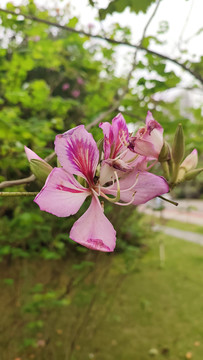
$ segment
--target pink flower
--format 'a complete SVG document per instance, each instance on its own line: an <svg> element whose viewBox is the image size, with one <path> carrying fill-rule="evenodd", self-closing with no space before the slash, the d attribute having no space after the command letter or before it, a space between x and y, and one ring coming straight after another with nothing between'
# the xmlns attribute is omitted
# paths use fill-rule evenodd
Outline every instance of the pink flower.
<svg viewBox="0 0 203 360"><path fill-rule="evenodd" d="M77 82L79 85L83 85L84 83L84 82L83 78L79 77L77 78Z"/></svg>
<svg viewBox="0 0 203 360"><path fill-rule="evenodd" d="M149 110L146 119L146 126L138 130L138 131L135 136L136 137L131 137L129 143L130 143L129 148L132 151L141 155L149 157L152 159L158 159L161 149L163 145L163 129L160 124L156 121L154 119L150 111Z"/></svg>
<svg viewBox="0 0 203 360"><path fill-rule="evenodd" d="M120 200L126 203L131 203L135 205L142 204L157 196L169 192L169 187L165 179L163 178L147 172L147 163L149 159L147 155L143 156L138 154L136 155L131 151L129 149L129 134L125 120L121 114L118 114L112 121L112 125L106 122L99 125L102 129L104 133L104 159L102 163L100 174L100 181L103 185L106 182L111 180L116 169L119 178L120 194ZM106 189L106 194L116 195L117 190L115 182L112 187ZM147 125L150 126L149 114L148 113Z"/></svg>
<svg viewBox="0 0 203 360"><path fill-rule="evenodd" d="M73 90L71 93L74 98L78 98L80 95L80 90Z"/></svg>
<svg viewBox="0 0 203 360"><path fill-rule="evenodd" d="M70 84L68 83L64 83L62 87L62 90L65 91L69 89L70 88Z"/></svg>
<svg viewBox="0 0 203 360"><path fill-rule="evenodd" d="M40 41L41 37L37 35L33 37L33 41L37 42Z"/></svg>
<svg viewBox="0 0 203 360"><path fill-rule="evenodd" d="M91 134L86 131L83 124L60 135L56 136L55 145L55 151L62 167L53 169L48 177L44 186L34 200L39 206L41 210L46 211L60 217L65 217L75 214L89 195L92 198L90 206L86 212L75 222L70 232L70 238L78 243L91 249L108 252L114 250L116 239L116 233L112 225L104 214L103 208L100 203L99 196L122 207L131 204L137 205L145 202L157 196L168 192L169 188L167 183L164 178L151 174L146 171L146 158L142 156L133 154L127 147L129 136L125 121L120 113L118 116L114 118L111 125L107 123L100 124L104 132L104 159L101 166L99 159L99 151L95 142ZM80 182L76 180L75 176L84 180Z"/></svg>
<svg viewBox="0 0 203 360"><path fill-rule="evenodd" d="M102 163L100 176L101 178L101 182L105 183L111 179L116 168L118 172L119 178L130 172L136 167L137 170L147 170L147 161L146 157L136 155L128 148L129 144L129 134L127 126L124 118L122 114L118 114L112 121L112 126L109 122L100 123L99 127L102 128L104 135L104 143L103 147L104 151L104 159Z"/></svg>
<svg viewBox="0 0 203 360"><path fill-rule="evenodd" d="M98 198L99 192L102 197L104 189L100 187L95 179L95 174L99 159L99 151L95 142L91 134L86 131L83 125L79 126L61 135L56 136L55 145L55 150L62 168L55 168L48 177L44 187L36 197L34 201L40 206L40 209L51 213L60 217L65 217L75 214L88 196L92 197L91 205L84 215L76 221L71 230L70 235L71 239L89 248L102 251L113 251L115 246L116 237L116 233L112 225L105 216L101 205ZM77 175L85 179L87 187L82 186L73 175Z"/></svg>

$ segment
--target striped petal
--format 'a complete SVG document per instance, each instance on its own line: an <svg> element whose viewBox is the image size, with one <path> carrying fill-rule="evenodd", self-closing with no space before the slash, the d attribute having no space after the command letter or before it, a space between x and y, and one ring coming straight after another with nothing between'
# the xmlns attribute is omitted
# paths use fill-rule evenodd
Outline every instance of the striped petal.
<svg viewBox="0 0 203 360"><path fill-rule="evenodd" d="M90 195L90 191L80 185L74 177L61 168L54 168L48 177L44 186L40 192L35 198L34 200L39 206L41 210L48 212L59 217L64 217L75 214L79 209L88 195Z"/></svg>
<svg viewBox="0 0 203 360"><path fill-rule="evenodd" d="M99 127L102 128L104 135L104 159L112 158L113 159L124 149L127 143L129 136L128 129L124 118L122 114L118 114L112 121L112 125L106 122L104 123L100 123Z"/></svg>
<svg viewBox="0 0 203 360"><path fill-rule="evenodd" d="M72 174L78 175L86 179L90 183L92 183L96 169L99 159L99 151L97 147L96 143L91 134L87 132L83 125L82 125L70 130L63 134L56 136L55 143L55 151L58 157L60 163L63 168L67 171Z"/></svg>

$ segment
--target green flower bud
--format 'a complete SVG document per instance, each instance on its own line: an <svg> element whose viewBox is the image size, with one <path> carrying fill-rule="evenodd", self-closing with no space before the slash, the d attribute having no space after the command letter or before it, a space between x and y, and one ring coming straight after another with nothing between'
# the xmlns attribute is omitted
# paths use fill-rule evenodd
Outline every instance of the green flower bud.
<svg viewBox="0 0 203 360"><path fill-rule="evenodd" d="M163 162L167 161L171 159L171 150L169 145L165 140L160 153L158 159L159 162Z"/></svg>
<svg viewBox="0 0 203 360"><path fill-rule="evenodd" d="M177 165L179 165L181 162L184 156L185 150L185 144L184 135L183 131L182 124L179 124L176 130L176 132L174 138L172 149L172 154L173 162Z"/></svg>
<svg viewBox="0 0 203 360"><path fill-rule="evenodd" d="M50 165L44 161L43 161L36 159L31 159L30 162L30 168L32 172L36 177L38 179L43 182L45 182L47 177L53 169L51 165Z"/></svg>
<svg viewBox="0 0 203 360"><path fill-rule="evenodd" d="M203 171L203 168L198 168L200 169L195 169L187 172L185 176L185 180L191 180L193 179L199 174Z"/></svg>

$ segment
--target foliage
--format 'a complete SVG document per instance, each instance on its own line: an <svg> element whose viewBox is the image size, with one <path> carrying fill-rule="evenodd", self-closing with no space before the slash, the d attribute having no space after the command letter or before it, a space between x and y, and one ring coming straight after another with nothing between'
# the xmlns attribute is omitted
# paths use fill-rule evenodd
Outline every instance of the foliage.
<svg viewBox="0 0 203 360"><path fill-rule="evenodd" d="M129 7L131 11L136 13L137 14L140 12L146 13L147 10L150 5L156 1L154 0L127 0L129 1L123 0L111 0L109 4L106 9L100 9L100 15L103 20L107 15L107 14L111 14L114 12L122 12L128 7Z"/></svg>
<svg viewBox="0 0 203 360"><path fill-rule="evenodd" d="M22 146L27 145L43 158L52 152L55 135L81 123L89 124L103 111L112 105L126 86L126 70L118 76L115 71L117 64L117 48L104 42L96 42L85 36L59 29L55 30L48 25L17 16L1 13L1 27L3 31L0 40L0 146L1 167L0 181L24 177L29 175L28 163ZM162 97L168 91L176 88L182 81L181 76L176 74L175 70L169 70L166 60L146 52L140 56L126 95L116 110L106 117L107 122L121 110L128 123L136 123L136 127L141 126L149 108L156 119L163 125L168 139L173 134L178 123L182 121L187 141L187 152L196 147L200 153L203 149L202 136L201 110L197 108L181 110L180 106L181 98L171 102ZM40 213L30 199L1 200L0 221L2 231L0 235L1 247L1 256L20 257L40 256L46 259L58 259L73 248L67 234L73 223L73 219L60 219L44 213ZM134 212L125 213L126 222L122 221L124 217L122 210L113 214L110 207L106 210L114 223L118 222L120 228L118 232L120 248L124 248L126 240L130 245L139 243L146 234L139 224L139 216ZM21 12L63 24L65 14L50 12L37 6L34 1L30 0L27 5L19 7ZM161 22L156 34L145 36L141 44L149 49L155 42L163 47L168 28L168 23ZM131 33L129 28L123 28L118 24L112 24L105 34L113 39L126 39L130 41ZM126 1L111 1L107 10L103 10L103 15L115 11L123 11L127 5ZM127 2L133 12L145 11L152 1ZM74 28L79 24L79 18L70 16L67 25ZM25 187L28 191L37 191L41 188L36 182ZM193 64L189 61L192 68L201 74L202 66L201 61ZM93 127L92 131L97 141L101 136L101 131ZM132 53L127 53L125 64L129 64ZM8 2L7 9L15 11L15 6ZM74 248L78 254L79 248L75 244ZM197 83L193 82L192 87L197 87ZM25 190L22 186L19 190Z"/></svg>

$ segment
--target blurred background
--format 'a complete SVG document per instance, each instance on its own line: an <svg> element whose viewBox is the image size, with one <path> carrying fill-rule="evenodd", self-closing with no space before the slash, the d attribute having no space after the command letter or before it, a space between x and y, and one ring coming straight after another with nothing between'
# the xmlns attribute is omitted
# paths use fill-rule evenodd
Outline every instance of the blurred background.
<svg viewBox="0 0 203 360"><path fill-rule="evenodd" d="M176 360L187 359L203 360L203 277L203 175L178 187L170 195L180 203L178 207L155 200L138 208L132 207L112 209L109 204L105 204L105 212L117 231L117 247L113 254L98 253L81 247L68 238L70 228L89 204L84 205L77 215L67 218L58 218L39 210L30 197L22 198L0 198L0 360L89 360L146 360L151 358ZM201 0L62 0L49 1L41 0L20 0L12 1L0 0L0 182L25 178L30 175L29 165L24 152L24 144L43 158L53 153L55 136L79 124L83 124L89 128L96 140L101 139L102 133L96 125L101 121L109 121L121 111L131 129L137 129L144 124L147 111L151 111L155 119L163 126L166 140L170 143L178 123L182 123L186 139L186 156L196 147L199 155L199 167L203 166L203 134L202 113L203 97L202 14L203 8ZM41 187L36 181L18 186L6 187L4 191L39 191ZM56 166L56 159L52 158L51 164Z"/></svg>

